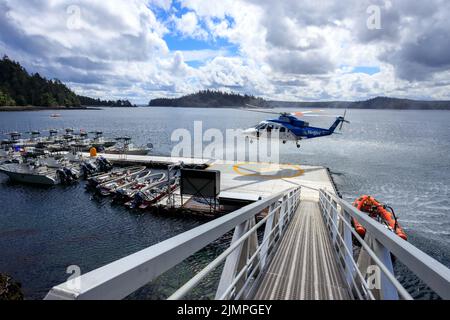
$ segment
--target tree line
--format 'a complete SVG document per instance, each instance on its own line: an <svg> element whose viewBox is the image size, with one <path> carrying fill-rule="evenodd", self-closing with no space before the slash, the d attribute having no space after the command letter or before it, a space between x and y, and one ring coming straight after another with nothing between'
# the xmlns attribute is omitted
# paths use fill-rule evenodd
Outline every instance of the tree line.
<svg viewBox="0 0 450 320"><path fill-rule="evenodd" d="M127 100L119 100L115 101L95 99L83 96L79 96L70 89L58 79L49 80L37 73L33 74L29 74L26 69L17 62L12 60L5 55L0 61L0 106L29 106L52 107L70 107L93 106L102 106L129 107L133 105Z"/></svg>
<svg viewBox="0 0 450 320"><path fill-rule="evenodd" d="M128 100L116 100L118 101L110 100L106 100L96 99L84 96L78 96L79 99L81 103L81 105L86 106L98 106L119 107L136 107Z"/></svg>
<svg viewBox="0 0 450 320"><path fill-rule="evenodd" d="M266 103L262 98L257 98L252 95L243 95L239 94L213 90L204 90L196 93L177 98L162 98L154 99L149 102L149 106L178 107L242 107L248 104L264 107Z"/></svg>

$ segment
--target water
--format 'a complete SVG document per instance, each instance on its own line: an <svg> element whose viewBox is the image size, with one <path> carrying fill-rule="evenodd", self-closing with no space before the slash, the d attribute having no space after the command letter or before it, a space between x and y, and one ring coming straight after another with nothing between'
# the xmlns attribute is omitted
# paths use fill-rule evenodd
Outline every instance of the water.
<svg viewBox="0 0 450 320"><path fill-rule="evenodd" d="M394 207L409 237L409 241L450 268L450 111L390 111L350 110L348 117L352 123L344 127L343 134L304 142L300 151L290 144L281 147L281 162L322 165L330 168L344 198L351 201L361 194L371 194ZM206 221L198 218L139 214L111 204L106 200L91 200L91 194L84 191L83 183L68 187L60 186L45 188L13 184L1 175L0 185L0 272L8 273L22 283L27 299L42 299L51 287L67 280L66 268L70 265L77 265L86 272L197 226ZM172 131L180 127L192 130L194 121L202 120L204 129L217 128L223 131L228 128L247 128L267 118L267 115L229 109L138 108L134 109L108 109L96 111L61 111L62 118L50 119L51 111L0 113L0 132L70 127L104 131L114 136L129 135L139 144L154 143L155 154L168 155L174 144L170 140ZM218 241L132 296L134 298L164 298L200 269L226 246L227 239ZM400 280L410 289L417 287L417 280L405 272ZM412 292L415 297L426 299L436 297L421 285L419 290ZM311 125L329 127L332 118L310 118ZM217 273L202 287L210 298L217 277ZM330 111L342 114L342 110Z"/></svg>

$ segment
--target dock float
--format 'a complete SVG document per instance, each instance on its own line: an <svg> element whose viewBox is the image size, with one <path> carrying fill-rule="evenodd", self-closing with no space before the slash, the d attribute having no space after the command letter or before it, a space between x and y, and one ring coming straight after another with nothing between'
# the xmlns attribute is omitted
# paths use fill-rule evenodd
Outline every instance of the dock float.
<svg viewBox="0 0 450 320"><path fill-rule="evenodd" d="M100 153L97 155L103 157L109 161L114 164L123 165L138 165L157 166L161 166L174 165L182 163L188 167L207 167L214 160L206 159L175 157L156 156L150 155L135 155L113 154L106 154ZM81 153L83 157L88 158L90 157L90 153Z"/></svg>

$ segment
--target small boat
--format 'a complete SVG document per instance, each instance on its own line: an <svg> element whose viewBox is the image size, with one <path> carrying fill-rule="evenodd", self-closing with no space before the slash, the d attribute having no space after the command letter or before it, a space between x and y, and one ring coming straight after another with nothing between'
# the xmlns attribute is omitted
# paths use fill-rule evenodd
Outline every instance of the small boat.
<svg viewBox="0 0 450 320"><path fill-rule="evenodd" d="M117 178L121 176L123 176L124 172L122 168L118 170L113 171L106 173L101 173L92 176L87 179L88 185L90 187L96 187L101 184L112 180Z"/></svg>
<svg viewBox="0 0 450 320"><path fill-rule="evenodd" d="M12 180L17 182L29 184L44 185L53 185L71 183L78 179L78 172L74 168L66 167L55 170L47 167L46 166L36 165L32 163L26 163L18 164L12 163L14 164L4 164L0 166L0 171L6 175Z"/></svg>
<svg viewBox="0 0 450 320"><path fill-rule="evenodd" d="M130 169L125 171L124 174L114 179L101 184L96 187L97 191L103 196L108 196L112 194L116 189L121 187L127 184L135 179L141 178L149 173L145 167L135 167L137 168Z"/></svg>
<svg viewBox="0 0 450 320"><path fill-rule="evenodd" d="M382 204L374 198L368 195L364 195L355 200L354 204L352 205L362 212L366 213L372 218L376 220L384 225L391 231L398 235L401 239L407 240L407 236L406 234L399 224L396 216L393 209L391 207ZM363 239L366 233L366 230L357 220L353 218L352 223L355 229Z"/></svg>
<svg viewBox="0 0 450 320"><path fill-rule="evenodd" d="M120 138L116 138L116 140L121 143L117 146L110 147L105 149L103 153L110 154L114 154L135 155L147 155L150 151L151 149L147 147L138 147L134 146L131 142L132 139L129 137L118 137Z"/></svg>
<svg viewBox="0 0 450 320"><path fill-rule="evenodd" d="M137 179L134 181L117 189L115 192L114 202L127 202L134 198L135 195L139 192L143 192L143 191L157 187L160 183L166 181L167 177L166 173L155 173L157 174L152 174L145 177L141 179Z"/></svg>
<svg viewBox="0 0 450 320"><path fill-rule="evenodd" d="M164 181L156 184L150 188L138 192L131 201L125 203L125 206L131 209L138 208L144 210L150 207L156 203L172 191L176 190L179 186L178 179L174 178L169 181Z"/></svg>
<svg viewBox="0 0 450 320"><path fill-rule="evenodd" d="M52 170L49 170L45 167L36 167L30 164L5 164L0 166L0 172L6 175L12 180L17 182L29 184L50 185L56 185L60 182L56 175L56 171Z"/></svg>
<svg viewBox="0 0 450 320"><path fill-rule="evenodd" d="M109 140L103 137L103 132L101 131L93 131L95 132L90 132L95 135L95 136L92 141L92 146L98 149L102 149L106 148L111 147L117 144L117 141L113 140Z"/></svg>
<svg viewBox="0 0 450 320"><path fill-rule="evenodd" d="M95 175L92 176L87 179L88 185L86 186L90 187L94 187L95 188L100 185L111 181L122 177L129 171L133 172L138 171L140 172L146 169L142 166L135 166L137 167L132 167L124 168L116 170L106 173L102 173Z"/></svg>
<svg viewBox="0 0 450 320"><path fill-rule="evenodd" d="M54 113L56 114L51 114L50 117L53 118L60 118L61 116L61 114L58 114Z"/></svg>

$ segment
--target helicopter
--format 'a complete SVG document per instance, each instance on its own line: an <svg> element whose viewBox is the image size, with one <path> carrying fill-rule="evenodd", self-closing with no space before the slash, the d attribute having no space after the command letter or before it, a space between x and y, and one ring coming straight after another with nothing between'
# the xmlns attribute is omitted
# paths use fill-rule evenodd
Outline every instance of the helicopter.
<svg viewBox="0 0 450 320"><path fill-rule="evenodd" d="M313 113L323 112L323 110L307 111L289 113L285 112L280 113L278 112L245 109L246 111L279 115L279 119L266 120L254 127L243 131L243 135L252 143L254 139L266 138L269 139L278 137L285 145L288 141L292 141L296 142L297 148L301 147L300 142L301 140L317 138L327 136L334 134L336 129L342 130L344 123L351 123L346 119L347 109L343 116L331 116L332 117L336 117L336 119L329 129L310 126L308 122L299 119L296 117L331 117L328 115L319 115ZM255 108L255 106L247 105L249 107Z"/></svg>

